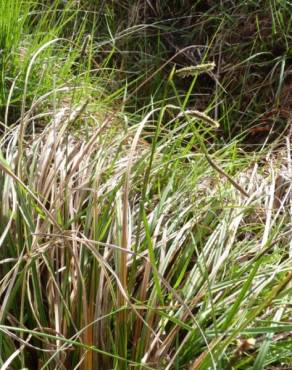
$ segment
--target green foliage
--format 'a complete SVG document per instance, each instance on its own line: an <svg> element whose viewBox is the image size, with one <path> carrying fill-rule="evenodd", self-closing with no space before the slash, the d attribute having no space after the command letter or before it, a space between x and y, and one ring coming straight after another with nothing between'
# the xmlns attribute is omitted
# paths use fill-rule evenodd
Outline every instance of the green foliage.
<svg viewBox="0 0 292 370"><path fill-rule="evenodd" d="M291 186L290 143L284 129L275 139L271 131L254 131L255 120L284 127L289 112L290 14L290 4L284 1L246 2L190 1L72 1L9 1L0 4L1 77L0 200L0 364L1 369L169 369L261 369L291 364L291 312L289 304L291 293ZM247 144L257 144L256 151L251 151Z"/></svg>

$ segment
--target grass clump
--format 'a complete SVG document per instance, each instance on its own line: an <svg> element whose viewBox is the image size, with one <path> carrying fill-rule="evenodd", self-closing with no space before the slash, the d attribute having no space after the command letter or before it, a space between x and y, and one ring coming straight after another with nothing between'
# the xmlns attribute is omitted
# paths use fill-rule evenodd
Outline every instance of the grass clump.
<svg viewBox="0 0 292 370"><path fill-rule="evenodd" d="M2 59L1 70L4 82L1 95L0 183L0 363L1 369L203 369L271 369L291 365L290 337L291 251L291 159L290 136L284 135L273 144L271 134L264 138L265 144L252 151L243 144L243 131L251 127L255 116L262 117L255 99L245 106L243 96L253 67L260 73L270 62L263 58L274 38L289 40L283 28L265 39L255 39L262 48L250 55L252 35L227 44L226 39L235 37L232 26L247 14L266 17L254 2L228 8L213 2L190 4L186 1L180 11L162 1L148 9L138 0L131 10L133 17L117 24L117 4L102 2L79 1L40 3L7 1L0 16L3 35L17 25L16 35L2 36L6 57ZM165 46L165 33L192 38L192 21L206 51L198 63L179 63L177 50L170 57ZM269 2L274 21L272 31L278 28L287 13L287 6ZM246 121L246 126L231 135L231 128L240 112ZM140 61L129 58L133 46L143 44L144 52ZM147 53L154 43L157 47L154 57ZM169 26L168 15L172 15L176 24ZM258 56L264 59L259 66L253 62ZM123 11L126 15L128 2L123 1ZM236 75L243 65L246 73ZM234 75L241 76L234 87ZM191 10L190 17L185 17L187 9ZM228 30L223 35L222 23ZM281 73L287 73L285 63ZM254 32L259 35L259 25Z"/></svg>

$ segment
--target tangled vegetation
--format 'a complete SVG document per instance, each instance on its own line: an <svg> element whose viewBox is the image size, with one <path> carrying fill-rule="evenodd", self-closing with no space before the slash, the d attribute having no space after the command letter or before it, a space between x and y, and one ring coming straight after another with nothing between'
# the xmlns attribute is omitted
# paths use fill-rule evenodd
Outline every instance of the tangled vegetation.
<svg viewBox="0 0 292 370"><path fill-rule="evenodd" d="M171 369L292 369L291 279L292 171L291 148L292 99L292 3L285 0L246 1L102 0L55 0L35 2L31 0L8 0L0 2L0 300L0 369L82 369L86 370Z"/></svg>

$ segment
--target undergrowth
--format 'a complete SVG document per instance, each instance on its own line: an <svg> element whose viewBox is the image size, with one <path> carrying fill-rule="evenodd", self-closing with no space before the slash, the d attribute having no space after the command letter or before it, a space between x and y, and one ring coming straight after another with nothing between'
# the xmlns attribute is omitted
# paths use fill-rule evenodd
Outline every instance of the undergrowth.
<svg viewBox="0 0 292 370"><path fill-rule="evenodd" d="M0 369L166 369L278 369L291 368L291 180L292 176L290 132L291 118L291 5L288 1L237 2L227 1L135 1L51 1L41 2L9 0L0 4L1 93L0 103Z"/></svg>

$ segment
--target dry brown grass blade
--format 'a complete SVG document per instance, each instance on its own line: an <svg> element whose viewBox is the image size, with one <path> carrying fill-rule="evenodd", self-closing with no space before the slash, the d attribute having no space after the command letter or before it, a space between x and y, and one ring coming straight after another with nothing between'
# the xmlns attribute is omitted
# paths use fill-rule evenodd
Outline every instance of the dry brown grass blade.
<svg viewBox="0 0 292 370"><path fill-rule="evenodd" d="M134 137L133 140L130 151L126 170L124 187L123 200L123 208L122 231L122 243L121 247L126 250L128 249L129 236L128 235L128 223L129 201L130 176L135 154L139 139L146 124L153 113L152 111L146 115L139 125ZM119 269L118 276L123 287L127 292L127 281L128 277L127 268L127 257L126 253L121 253L119 260ZM118 314L118 325L121 329L121 331L117 333L117 337L118 343L126 339L122 337L125 335L127 324L127 318L126 313L127 312L123 311ZM117 293L117 299L119 307L123 307L126 303L124 295L120 289L119 289Z"/></svg>
<svg viewBox="0 0 292 370"><path fill-rule="evenodd" d="M226 178L227 178L230 183L246 197L248 197L249 199L250 196L236 181L221 168L212 160L210 156L206 153L205 155L208 162L215 170Z"/></svg>
<svg viewBox="0 0 292 370"><path fill-rule="evenodd" d="M210 351L206 350L191 364L188 370L197 370L199 369L202 362L209 354L209 352ZM216 338L215 338L209 343L210 349L213 349L219 342L220 344L220 339ZM216 367L213 368L216 369Z"/></svg>

